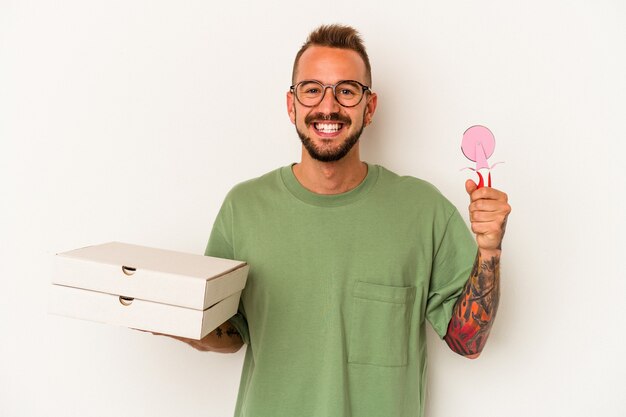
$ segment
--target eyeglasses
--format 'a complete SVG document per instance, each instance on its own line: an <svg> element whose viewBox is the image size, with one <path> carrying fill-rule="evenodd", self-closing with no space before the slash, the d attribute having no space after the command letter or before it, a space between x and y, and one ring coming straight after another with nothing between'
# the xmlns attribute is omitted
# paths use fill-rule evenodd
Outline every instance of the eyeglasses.
<svg viewBox="0 0 626 417"><path fill-rule="evenodd" d="M313 107L322 102L327 88L331 88L334 96L338 103L344 107L353 107L358 105L362 100L366 92L371 91L369 86L366 86L357 81L351 80L343 80L333 85L325 85L318 81L314 80L304 80L294 85L290 86L290 91L295 94L297 100L305 107Z"/></svg>

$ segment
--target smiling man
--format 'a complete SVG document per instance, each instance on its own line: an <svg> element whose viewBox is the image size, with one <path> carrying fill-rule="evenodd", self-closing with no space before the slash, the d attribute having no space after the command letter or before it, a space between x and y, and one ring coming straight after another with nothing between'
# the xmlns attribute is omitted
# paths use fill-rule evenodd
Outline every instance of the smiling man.
<svg viewBox="0 0 626 417"><path fill-rule="evenodd" d="M293 81L302 80L291 86L287 99L289 114L292 122L296 125L296 129L303 145L311 158L322 162L336 162L347 156L357 143L364 128L371 120L376 104L376 95L370 91L371 77L357 51L334 48L329 46L315 46L304 50L298 56L294 66ZM329 79L336 78L339 73L353 78L337 80L337 83L326 85L312 76ZM297 112L295 100L305 109ZM332 94L326 94L326 88L332 89ZM350 155L358 157L358 152L352 152ZM364 106L358 105L366 98ZM303 113L304 119L296 117Z"/></svg>
<svg viewBox="0 0 626 417"><path fill-rule="evenodd" d="M371 123L377 106L377 96L371 89L371 71L368 57L358 33L350 27L335 25L316 28L296 56L291 87L287 93L287 112L302 142L301 161L236 186L226 198L213 227L206 255L246 260L251 266L239 313L200 342L186 341L199 350L234 351L247 344L236 412L236 417L392 417L417 417L423 415L426 367L425 322L429 322L453 351L473 359L481 352L493 323L499 300L499 261L506 220L510 210L505 193L491 188L478 189L474 181L466 181L473 238L456 208L431 185L413 177L399 176L380 166L360 161L359 139L363 129Z"/></svg>
<svg viewBox="0 0 626 417"><path fill-rule="evenodd" d="M371 83L369 60L365 61L361 54L366 57L365 50L360 42L356 43L357 50L333 47L331 42L323 42L324 31L312 34L309 40L297 55L293 72L293 83L287 96L287 105L290 118L295 125L303 146L301 163L294 165L293 172L302 186L319 194L335 194L347 191L358 185L365 177L368 170L366 164L360 161L359 150L359 138L365 126L370 123L376 109L377 97L367 86ZM328 32L340 29L331 27Z"/></svg>

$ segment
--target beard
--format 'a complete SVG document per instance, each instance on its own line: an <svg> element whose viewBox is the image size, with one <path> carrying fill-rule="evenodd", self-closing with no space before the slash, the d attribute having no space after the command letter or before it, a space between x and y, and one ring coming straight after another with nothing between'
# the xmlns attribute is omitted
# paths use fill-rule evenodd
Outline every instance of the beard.
<svg viewBox="0 0 626 417"><path fill-rule="evenodd" d="M310 137L296 126L297 133L303 145L311 157L316 160L322 162L333 162L338 161L345 157L358 141L364 129L364 122L357 131L350 135L336 148L322 148L314 144ZM314 115L308 115L305 119L305 125L308 127L315 120L321 120L338 121L344 124L344 128L351 126L352 122L349 118L338 113L331 113L328 115L318 113ZM333 141L332 139L322 139L322 142L329 143Z"/></svg>

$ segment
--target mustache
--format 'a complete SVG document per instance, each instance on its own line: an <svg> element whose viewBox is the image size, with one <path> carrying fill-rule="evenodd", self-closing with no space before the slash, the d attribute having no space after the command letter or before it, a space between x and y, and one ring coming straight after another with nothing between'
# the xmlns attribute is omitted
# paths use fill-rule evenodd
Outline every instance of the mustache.
<svg viewBox="0 0 626 417"><path fill-rule="evenodd" d="M336 112L325 114L321 112L317 112L319 113L310 114L305 117L305 124L309 125L317 120L336 121L341 122L345 124L350 124L352 120L348 117Z"/></svg>

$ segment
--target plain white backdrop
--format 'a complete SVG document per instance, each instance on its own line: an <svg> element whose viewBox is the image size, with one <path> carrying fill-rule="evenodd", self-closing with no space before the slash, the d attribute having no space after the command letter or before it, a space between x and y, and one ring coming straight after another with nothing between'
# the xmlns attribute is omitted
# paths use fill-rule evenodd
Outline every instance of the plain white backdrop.
<svg viewBox="0 0 626 417"><path fill-rule="evenodd" d="M624 323L626 279L623 256L625 235L624 124L626 112L626 6L619 0L440 1L384 2L372 0L332 2L255 1L59 1L0 0L0 416L229 416L233 412L243 356L197 352L179 342L130 330L47 315L46 308L51 259L56 252L113 240L202 254L215 215L225 194L236 183L298 160L301 147L284 107L293 57L311 29L322 23L345 23L359 28L366 42L373 67L373 87L380 97L375 121L362 137L363 159L432 182L465 213L464 179L473 176L459 149L462 131L476 123L488 125L496 135L495 161L506 161L494 170L494 185L508 192L513 207L504 247L501 309L483 357L474 362L456 356L430 331L427 417L626 416L626 374Z"/></svg>

